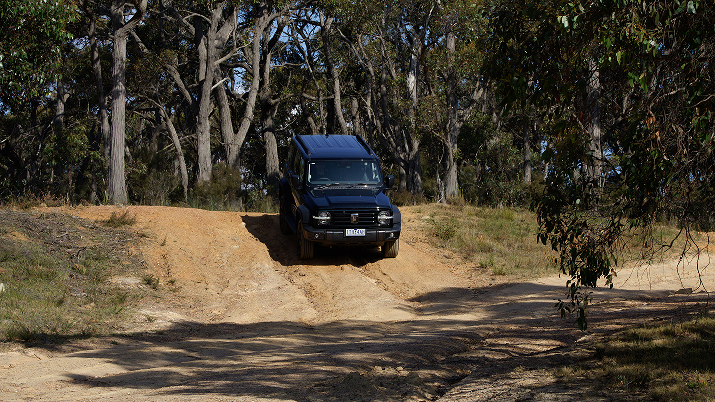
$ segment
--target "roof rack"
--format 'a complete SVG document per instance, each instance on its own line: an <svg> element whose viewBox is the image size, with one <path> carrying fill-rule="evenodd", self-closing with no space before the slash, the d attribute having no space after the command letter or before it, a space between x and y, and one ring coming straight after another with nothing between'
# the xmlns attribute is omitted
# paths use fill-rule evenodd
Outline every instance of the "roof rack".
<svg viewBox="0 0 715 402"><path fill-rule="evenodd" d="M367 143L364 140L361 135L354 135L357 139L357 140L369 154L374 155L372 156L377 156Z"/></svg>
<svg viewBox="0 0 715 402"><path fill-rule="evenodd" d="M344 156L349 157L357 157L364 156L377 158L376 154L364 140L362 137L355 135L339 135L333 134L331 135L296 135L295 138L297 143L307 156L324 157L333 153L336 157Z"/></svg>
<svg viewBox="0 0 715 402"><path fill-rule="evenodd" d="M294 138L300 143L302 148L306 153L308 155L310 155L310 150L305 143L301 135L296 135Z"/></svg>

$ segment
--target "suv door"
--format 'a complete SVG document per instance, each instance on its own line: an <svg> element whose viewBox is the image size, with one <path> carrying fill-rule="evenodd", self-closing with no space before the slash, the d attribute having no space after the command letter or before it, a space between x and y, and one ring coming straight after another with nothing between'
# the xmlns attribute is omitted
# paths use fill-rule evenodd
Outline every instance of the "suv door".
<svg viewBox="0 0 715 402"><path fill-rule="evenodd" d="M300 154L297 150L295 144L291 143L289 150L287 159L284 166L284 177L280 180L279 205L279 213L280 229L283 234L289 234L295 231L296 222L295 218L296 204L296 193L292 183L292 178L296 173L296 160L300 161Z"/></svg>
<svg viewBox="0 0 715 402"><path fill-rule="evenodd" d="M305 162L300 152L296 151L292 163L289 180L293 196L293 207L292 211L295 217L295 205L300 205L302 201L301 196L302 187L304 186L305 172ZM297 177L297 183L295 178L295 177Z"/></svg>

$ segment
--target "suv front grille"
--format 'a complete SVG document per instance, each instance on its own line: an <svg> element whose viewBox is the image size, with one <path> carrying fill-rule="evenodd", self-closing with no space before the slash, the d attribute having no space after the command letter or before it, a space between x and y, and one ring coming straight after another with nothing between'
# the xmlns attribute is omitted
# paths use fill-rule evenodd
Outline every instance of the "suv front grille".
<svg viewBox="0 0 715 402"><path fill-rule="evenodd" d="M332 218L331 226L335 226L364 227L377 225L377 220L378 210L338 210L336 211L330 211ZM352 223L352 215L357 213L357 223Z"/></svg>

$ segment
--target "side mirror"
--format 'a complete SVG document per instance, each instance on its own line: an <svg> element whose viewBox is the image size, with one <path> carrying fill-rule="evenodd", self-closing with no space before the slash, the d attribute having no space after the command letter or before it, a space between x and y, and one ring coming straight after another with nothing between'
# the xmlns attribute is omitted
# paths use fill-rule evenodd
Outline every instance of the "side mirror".
<svg viewBox="0 0 715 402"><path fill-rule="evenodd" d="M387 189L391 189L394 185L395 181L395 179L393 175L389 175L385 178L384 182Z"/></svg>
<svg viewBox="0 0 715 402"><path fill-rule="evenodd" d="M291 175L291 184L294 189L299 189L301 188L300 177L297 175Z"/></svg>

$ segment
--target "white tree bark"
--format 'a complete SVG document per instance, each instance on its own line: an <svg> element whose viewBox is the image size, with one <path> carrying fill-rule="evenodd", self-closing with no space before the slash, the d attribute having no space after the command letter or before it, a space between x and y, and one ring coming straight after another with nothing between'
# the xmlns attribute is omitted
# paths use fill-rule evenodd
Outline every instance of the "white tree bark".
<svg viewBox="0 0 715 402"><path fill-rule="evenodd" d="M587 166L586 173L588 180L596 186L597 191L603 188L605 181L603 175L603 154L601 134L600 99L601 92L600 71L594 55L587 60L588 74L586 101L585 107L587 116L586 128L589 138L589 154L587 158Z"/></svg>
<svg viewBox="0 0 715 402"><path fill-rule="evenodd" d="M173 124L173 119L169 116L164 107L158 106L163 118L164 123L170 134L171 139L175 149L179 166L181 181L184 197L184 201L187 201L188 197L188 172L183 152L178 134Z"/></svg>
<svg viewBox="0 0 715 402"><path fill-rule="evenodd" d="M101 147L103 155L106 161L109 161L110 155L111 128L107 111L107 106L106 97L103 86L102 71L101 63L96 38L96 16L92 13L90 16L90 25L88 34L90 42L91 54L91 61L93 69L97 91L98 103L98 118L100 122Z"/></svg>
<svg viewBox="0 0 715 402"><path fill-rule="evenodd" d="M334 17L324 17L321 13L321 35L323 43L323 48L328 75L332 85L333 101L332 107L334 111L334 115L340 129L340 133L345 134L350 134L342 109L341 90L340 77L332 53L331 33Z"/></svg>
<svg viewBox="0 0 715 402"><path fill-rule="evenodd" d="M440 196L441 200L446 202L451 198L459 195L458 171L455 156L458 150L458 141L460 132L465 122L473 113L479 104L485 111L488 100L487 91L478 77L474 82L472 96L467 105L460 107L457 92L458 81L462 79L458 74L455 64L456 42L456 35L450 30L446 35L446 43L448 63L443 74L445 79L447 113L447 123L444 134L445 157L443 163L445 167L445 174Z"/></svg>
<svg viewBox="0 0 715 402"><path fill-rule="evenodd" d="M214 77L216 70L215 64L218 58L216 44L217 34L226 2L216 3L212 11L207 34L203 36L199 44L199 74L200 90L196 129L197 141L197 157L198 171L197 182L202 183L210 180L212 175L211 134L210 116L212 109L211 93L214 83Z"/></svg>
<svg viewBox="0 0 715 402"><path fill-rule="evenodd" d="M125 85L126 77L126 46L129 33L142 19L147 7L147 0L135 0L134 5L134 14L129 21L125 23L124 10L126 4L125 0L113 0L111 14L114 42L112 57L113 72L112 77L111 138L109 172L108 196L113 204L126 204L128 200L125 177L125 164L124 157L125 153L126 123L125 117L126 107L126 89Z"/></svg>

